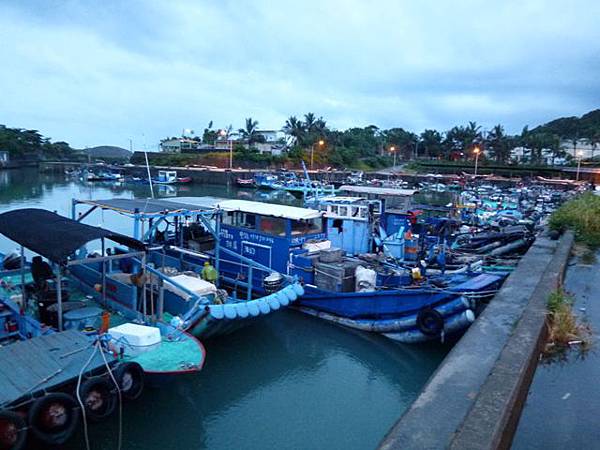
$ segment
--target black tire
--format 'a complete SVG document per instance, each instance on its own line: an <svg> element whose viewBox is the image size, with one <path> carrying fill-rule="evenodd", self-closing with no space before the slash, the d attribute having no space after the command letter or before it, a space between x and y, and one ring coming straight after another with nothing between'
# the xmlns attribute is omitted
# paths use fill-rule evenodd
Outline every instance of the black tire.
<svg viewBox="0 0 600 450"><path fill-rule="evenodd" d="M45 443L53 445L60 445L65 443L73 434L79 422L79 412L75 399L70 395L63 393L52 393L36 400L31 407L29 411L28 418L30 428L33 435Z"/></svg>
<svg viewBox="0 0 600 450"><path fill-rule="evenodd" d="M420 310L417 316L416 323L418 328L424 335L431 336L439 336L442 332L444 328L444 320L442 315L436 310L432 308L427 307Z"/></svg>
<svg viewBox="0 0 600 450"><path fill-rule="evenodd" d="M22 450L25 446L27 435L27 426L25 420L18 414L12 411L4 410L0 410L0 450Z"/></svg>
<svg viewBox="0 0 600 450"><path fill-rule="evenodd" d="M126 362L121 364L114 370L113 374L121 390L122 397L128 400L137 400L141 395L144 388L144 372L142 368L138 363L132 362Z"/></svg>
<svg viewBox="0 0 600 450"><path fill-rule="evenodd" d="M83 382L80 387L79 392L80 397L85 409L85 416L92 421L97 422L103 421L113 414L116 408L117 404L116 388L112 382L103 377L92 377Z"/></svg>

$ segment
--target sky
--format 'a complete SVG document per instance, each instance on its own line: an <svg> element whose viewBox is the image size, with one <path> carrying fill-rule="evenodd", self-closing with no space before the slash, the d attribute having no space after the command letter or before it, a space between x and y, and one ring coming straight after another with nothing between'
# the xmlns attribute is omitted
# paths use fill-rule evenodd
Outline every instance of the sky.
<svg viewBox="0 0 600 450"><path fill-rule="evenodd" d="M0 0L0 123L10 126L36 129L55 140L64 140L77 148L99 145L116 145L127 148L155 150L161 137L180 135L183 129L193 129L199 135L211 119L217 127L242 127L246 116L258 120L260 129L280 129L288 116L313 112L337 130L374 124L382 128L401 127L417 133L428 127L443 130L473 120L487 129L501 122L509 132L519 132L524 125L535 126L558 117L578 115L600 107L600 1L596 0L369 0L212 0L121 0Z"/></svg>

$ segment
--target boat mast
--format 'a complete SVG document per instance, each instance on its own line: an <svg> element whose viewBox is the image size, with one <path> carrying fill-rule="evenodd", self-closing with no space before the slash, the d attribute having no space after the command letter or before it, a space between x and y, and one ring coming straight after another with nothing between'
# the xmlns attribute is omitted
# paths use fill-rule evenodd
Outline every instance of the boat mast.
<svg viewBox="0 0 600 450"><path fill-rule="evenodd" d="M150 188L151 194L151 198L154 199L154 195L152 182L151 175L147 153L147 150L144 146L144 151L146 166L147 170L148 180Z"/></svg>

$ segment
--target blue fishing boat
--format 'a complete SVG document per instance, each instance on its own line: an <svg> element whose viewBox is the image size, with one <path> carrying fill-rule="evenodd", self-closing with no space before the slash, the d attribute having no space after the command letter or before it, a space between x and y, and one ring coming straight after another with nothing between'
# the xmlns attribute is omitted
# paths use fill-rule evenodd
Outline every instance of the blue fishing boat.
<svg viewBox="0 0 600 450"><path fill-rule="evenodd" d="M157 177L152 179L152 184L164 185L183 184L190 183L193 181L191 177L178 177L176 171L166 170L159 170Z"/></svg>
<svg viewBox="0 0 600 450"><path fill-rule="evenodd" d="M171 203L208 205L221 212L218 244L244 258L256 261L278 272L296 276L303 281L305 294L296 301L296 306L303 311L357 329L381 332L393 339L403 342L417 342L432 339L462 330L473 321L477 297L492 296L503 279L502 275L468 273L427 277L418 267L406 268L370 252L370 247L375 241L369 237L369 204L352 205L331 215L318 210L239 200L188 197L171 199ZM232 258L221 262L219 271L230 280L249 279L258 291L262 289L262 280ZM195 261L194 252L188 252L182 256L186 261ZM332 240L342 248L332 249Z"/></svg>
<svg viewBox="0 0 600 450"><path fill-rule="evenodd" d="M256 173L254 176L254 184L257 188L262 189L266 189L270 190L273 189L277 189L279 180L278 176L273 174L267 173Z"/></svg>
<svg viewBox="0 0 600 450"><path fill-rule="evenodd" d="M149 296L159 302L161 315L167 322L183 328L194 336L205 339L229 333L263 316L268 315L286 307L305 292L299 281L292 276L276 273L272 267L257 259L222 245L217 237L221 234L221 213L213 204L213 198L187 203L184 198L165 199L146 200L113 199L103 200L73 200L73 217L78 217L76 208L83 204L90 208L78 218L82 220L96 208L115 212L131 219L133 223L133 236L146 242L150 248L147 254L146 269L149 274L145 284ZM97 284L101 275L99 266L88 265L83 269L78 269L76 276L89 288ZM114 267L108 270L107 289L123 290L130 282L129 275L116 273ZM121 249L115 248L112 253L120 253Z"/></svg>
<svg viewBox="0 0 600 450"><path fill-rule="evenodd" d="M277 175L262 173L256 174L254 180L257 188L261 188L273 190L284 191L300 198L304 197L322 195L333 195L336 191L334 185L327 185L320 182L311 180L304 162L302 162L304 177L300 179L294 172L282 171Z"/></svg>
<svg viewBox="0 0 600 450"><path fill-rule="evenodd" d="M27 336L43 334L48 329L60 332L66 329L73 329L93 338L99 335L108 336L106 344L125 361L134 362L141 366L149 381L154 383L166 380L176 375L195 373L201 370L205 359L205 351L201 343L187 332L186 327L178 327L164 321L160 313L155 314L153 299L147 297L147 290L139 283L126 284L111 278L119 270L112 270L124 262L137 262L136 270L125 276L133 279L144 278L147 269L145 245L139 241L101 228L89 226L41 209L19 209L0 214L0 233L21 245L20 267L16 270L14 258L1 258L12 270L0 271L0 296L13 314L17 303L20 312L19 323L23 323ZM104 247L107 241L116 242L129 250L118 254L85 255L80 250L85 244L97 241ZM85 276L96 270L98 275L92 284L87 284ZM24 248L36 254L30 263L25 262ZM35 330L27 333L27 328Z"/></svg>

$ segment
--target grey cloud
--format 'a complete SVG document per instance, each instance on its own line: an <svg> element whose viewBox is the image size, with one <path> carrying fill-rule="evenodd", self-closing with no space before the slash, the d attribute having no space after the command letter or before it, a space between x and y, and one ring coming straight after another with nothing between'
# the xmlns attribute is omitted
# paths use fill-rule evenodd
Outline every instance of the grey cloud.
<svg viewBox="0 0 600 450"><path fill-rule="evenodd" d="M241 126L244 117L253 116L266 128L279 128L288 115L314 111L336 128L374 124L384 127L400 126L417 131L429 126L443 129L473 119L488 127L501 122L513 131L564 115L580 114L597 107L600 99L600 32L595 19L600 16L600 3L594 0L559 1L509 0L495 4L485 1L379 1L339 0L294 2L250 1L80 1L53 2L40 0L2 3L0 7L0 56L11 68L0 72L0 118L10 126L35 127L54 138L67 140L76 146L108 143L125 146L129 140L155 145L159 138L177 133L183 128L201 129L211 119L218 125Z"/></svg>

